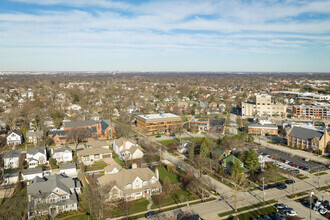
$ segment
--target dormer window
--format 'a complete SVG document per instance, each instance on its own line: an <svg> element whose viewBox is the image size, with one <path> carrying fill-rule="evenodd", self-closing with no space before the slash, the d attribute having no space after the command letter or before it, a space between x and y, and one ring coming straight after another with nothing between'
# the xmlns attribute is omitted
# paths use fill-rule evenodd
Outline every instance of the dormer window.
<svg viewBox="0 0 330 220"><path fill-rule="evenodd" d="M143 181L143 186L144 186L148 185L148 181Z"/></svg>
<svg viewBox="0 0 330 220"><path fill-rule="evenodd" d="M131 189L132 188L132 184L127 184L125 187L125 189Z"/></svg>

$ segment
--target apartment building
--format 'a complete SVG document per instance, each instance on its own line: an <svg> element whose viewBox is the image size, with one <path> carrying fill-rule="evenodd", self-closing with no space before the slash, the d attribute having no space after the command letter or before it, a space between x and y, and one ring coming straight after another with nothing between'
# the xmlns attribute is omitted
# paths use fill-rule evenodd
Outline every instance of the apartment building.
<svg viewBox="0 0 330 220"><path fill-rule="evenodd" d="M137 124L137 128L143 129L142 130L146 133L167 133L172 132L179 128L183 126L183 123L181 117L177 115L170 113L160 113L162 114L158 114L138 115L136 118Z"/></svg>
<svg viewBox="0 0 330 220"><path fill-rule="evenodd" d="M330 138L329 134L330 130L328 129L323 130L323 131L311 128L293 126L289 131L287 135L287 139L289 147L290 146L309 151L321 151L323 155L323 153L329 153L330 151Z"/></svg>
<svg viewBox="0 0 330 220"><path fill-rule="evenodd" d="M190 119L188 126L189 130L200 131L205 132L209 132L210 130L210 120L208 119L192 119L191 121Z"/></svg>
<svg viewBox="0 0 330 220"><path fill-rule="evenodd" d="M256 95L253 102L243 101L241 104L241 112L242 116L250 116L254 115L267 116L286 116L286 109L287 111L286 105L285 105L281 103L276 103L272 101L271 96L272 95L264 94L258 94L260 95Z"/></svg>
<svg viewBox="0 0 330 220"><path fill-rule="evenodd" d="M330 106L320 106L310 105L306 105L302 104L304 105L294 105L293 108L293 112L297 118L315 118L319 119L330 118Z"/></svg>

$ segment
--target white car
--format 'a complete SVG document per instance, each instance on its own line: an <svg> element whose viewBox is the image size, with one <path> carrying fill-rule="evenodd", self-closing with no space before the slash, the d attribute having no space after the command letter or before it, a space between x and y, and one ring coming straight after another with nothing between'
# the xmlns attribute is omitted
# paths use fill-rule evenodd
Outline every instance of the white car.
<svg viewBox="0 0 330 220"><path fill-rule="evenodd" d="M283 213L286 215L289 216L297 216L297 213L294 211L287 211Z"/></svg>
<svg viewBox="0 0 330 220"><path fill-rule="evenodd" d="M306 158L302 160L306 161L310 161L309 160L308 158Z"/></svg>
<svg viewBox="0 0 330 220"><path fill-rule="evenodd" d="M320 210L319 208L319 213L323 215L325 215L327 213L327 209L323 208L321 208Z"/></svg>

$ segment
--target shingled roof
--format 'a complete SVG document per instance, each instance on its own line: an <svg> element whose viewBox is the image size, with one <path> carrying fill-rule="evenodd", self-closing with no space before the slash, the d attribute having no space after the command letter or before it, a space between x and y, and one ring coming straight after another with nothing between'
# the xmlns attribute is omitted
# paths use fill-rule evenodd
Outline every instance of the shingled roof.
<svg viewBox="0 0 330 220"><path fill-rule="evenodd" d="M11 150L5 153L3 158L6 159L4 158L8 158L19 157L20 156L21 152L20 150Z"/></svg>
<svg viewBox="0 0 330 220"><path fill-rule="evenodd" d="M289 136L301 139L310 140L316 137L319 141L322 138L323 134L323 132L318 130L310 129L307 128L294 126L288 135Z"/></svg>

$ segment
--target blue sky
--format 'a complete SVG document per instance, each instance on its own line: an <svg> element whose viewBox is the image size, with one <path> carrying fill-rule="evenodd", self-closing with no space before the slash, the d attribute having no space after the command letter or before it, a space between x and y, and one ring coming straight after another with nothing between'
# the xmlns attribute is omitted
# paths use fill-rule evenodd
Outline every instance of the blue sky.
<svg viewBox="0 0 330 220"><path fill-rule="evenodd" d="M0 71L110 71L114 70L129 71L235 71L330 72L330 0L270 0L266 1L256 0L201 0L137 1L85 0L0 0Z"/></svg>

